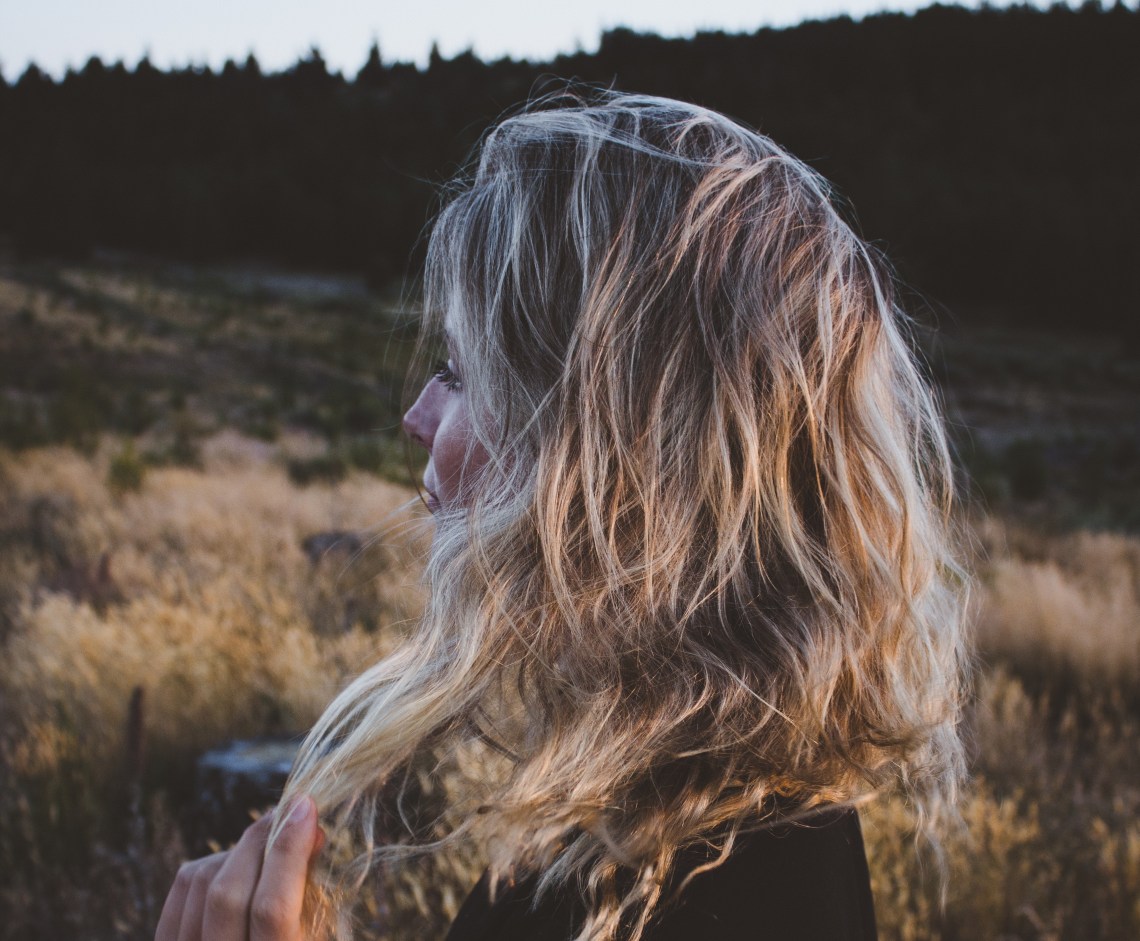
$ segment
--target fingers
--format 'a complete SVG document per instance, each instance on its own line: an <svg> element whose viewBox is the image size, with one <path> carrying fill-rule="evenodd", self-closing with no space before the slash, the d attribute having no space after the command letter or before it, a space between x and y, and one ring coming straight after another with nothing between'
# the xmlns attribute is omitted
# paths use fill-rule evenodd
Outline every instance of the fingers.
<svg viewBox="0 0 1140 941"><path fill-rule="evenodd" d="M266 852L249 913L250 941L301 941L301 916L310 860L323 841L317 823L316 806L307 795L294 804L287 820L274 843Z"/></svg>
<svg viewBox="0 0 1140 941"><path fill-rule="evenodd" d="M181 867L164 905L156 932L156 941L200 941L201 914L207 889L225 861L226 853L218 853L201 859L186 863Z"/></svg>
<svg viewBox="0 0 1140 941"><path fill-rule="evenodd" d="M264 851L272 821L272 814L267 814L246 830L216 875L206 894L203 917L203 939L213 941L245 941L253 896L259 879Z"/></svg>
<svg viewBox="0 0 1140 941"><path fill-rule="evenodd" d="M298 801L272 847L266 850L274 815L269 814L248 828L237 845L228 851L183 864L164 905L155 938L160 941L302 941L300 921L310 861L324 844L324 836L318 825L316 807L311 798L306 797Z"/></svg>
<svg viewBox="0 0 1140 941"><path fill-rule="evenodd" d="M207 892L217 873L225 862L226 853L218 853L197 861L197 865L194 872L179 926L178 941L203 941L202 926L203 912Z"/></svg>
<svg viewBox="0 0 1140 941"><path fill-rule="evenodd" d="M155 941L176 941L182 913L189 888L189 879L183 877L189 864L184 864L179 871L164 903L156 931Z"/></svg>

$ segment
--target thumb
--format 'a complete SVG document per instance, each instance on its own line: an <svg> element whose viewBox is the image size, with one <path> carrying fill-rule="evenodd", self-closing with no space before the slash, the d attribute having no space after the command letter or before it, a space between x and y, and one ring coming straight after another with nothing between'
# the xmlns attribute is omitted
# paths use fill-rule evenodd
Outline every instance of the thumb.
<svg viewBox="0 0 1140 941"><path fill-rule="evenodd" d="M316 806L311 797L304 796L293 805L277 837L266 849L260 877L250 909L250 941L293 941L300 938L300 924L309 866L317 846L323 839L317 820Z"/></svg>
<svg viewBox="0 0 1140 941"><path fill-rule="evenodd" d="M309 858L311 862L316 858L327 843L327 837L323 829L318 823L315 828L315 834Z"/></svg>

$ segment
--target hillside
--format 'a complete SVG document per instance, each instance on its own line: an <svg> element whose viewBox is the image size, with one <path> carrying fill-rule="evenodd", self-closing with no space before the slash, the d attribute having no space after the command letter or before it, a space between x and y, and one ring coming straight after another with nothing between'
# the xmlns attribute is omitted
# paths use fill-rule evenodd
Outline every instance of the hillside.
<svg viewBox="0 0 1140 941"><path fill-rule="evenodd" d="M384 60L379 47L352 78L330 71L317 49L284 73L264 74L256 62L162 72L145 60L131 66L92 61L57 82L32 67L11 85L0 82L0 245L25 257L87 257L94 248L142 251L182 261L261 262L366 275L378 285L415 267L438 185L453 174L489 121L559 77L696 101L756 126L832 180L854 208L849 215L866 236L885 247L907 281L932 298L970 312L986 309L1005 323L1077 329L1136 339L1137 290L1132 271L1138 251L1140 124L1131 117L1140 112L1140 10L1087 3L1083 7L968 9L935 4L912 15L880 14L855 22L845 17L745 35L710 33L675 40L618 29L605 33L598 49L536 63L433 55L428 68Z"/></svg>

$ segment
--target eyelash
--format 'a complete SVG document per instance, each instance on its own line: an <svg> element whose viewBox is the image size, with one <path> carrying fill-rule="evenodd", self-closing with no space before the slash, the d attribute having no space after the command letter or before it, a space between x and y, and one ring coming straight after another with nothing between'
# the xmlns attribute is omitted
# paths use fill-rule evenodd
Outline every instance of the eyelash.
<svg viewBox="0 0 1140 941"><path fill-rule="evenodd" d="M459 378L451 368L447 362L440 360L435 365L434 370L434 378L442 383L449 391L454 392L459 391L461 384Z"/></svg>

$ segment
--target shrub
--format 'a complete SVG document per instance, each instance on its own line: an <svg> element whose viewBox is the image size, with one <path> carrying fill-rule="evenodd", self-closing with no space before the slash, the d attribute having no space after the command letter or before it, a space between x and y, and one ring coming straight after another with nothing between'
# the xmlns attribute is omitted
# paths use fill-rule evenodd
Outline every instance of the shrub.
<svg viewBox="0 0 1140 941"><path fill-rule="evenodd" d="M144 482L146 466L137 454L134 447L133 441L128 440L121 450L112 458L109 468L107 482L109 489L114 493L119 495L140 490Z"/></svg>
<svg viewBox="0 0 1140 941"><path fill-rule="evenodd" d="M299 458L289 459L286 463L287 472L291 481L300 486L305 486L318 482L338 482L346 477L349 467L343 455L338 452L330 451L325 454L310 458Z"/></svg>

